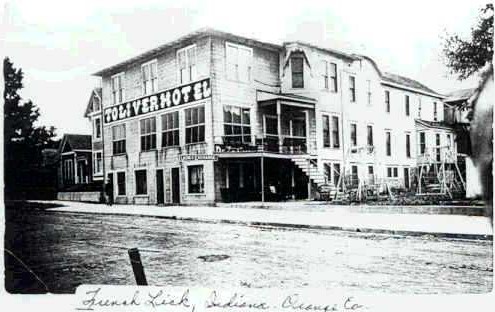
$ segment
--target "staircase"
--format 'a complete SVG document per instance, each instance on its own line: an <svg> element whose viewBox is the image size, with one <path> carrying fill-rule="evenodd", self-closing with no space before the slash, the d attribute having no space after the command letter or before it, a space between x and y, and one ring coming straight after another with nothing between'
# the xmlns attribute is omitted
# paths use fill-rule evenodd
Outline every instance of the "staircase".
<svg viewBox="0 0 495 312"><path fill-rule="evenodd" d="M311 181L319 188L326 185L326 179L324 173L320 172L317 167L316 160L304 157L295 157L290 160L308 176Z"/></svg>

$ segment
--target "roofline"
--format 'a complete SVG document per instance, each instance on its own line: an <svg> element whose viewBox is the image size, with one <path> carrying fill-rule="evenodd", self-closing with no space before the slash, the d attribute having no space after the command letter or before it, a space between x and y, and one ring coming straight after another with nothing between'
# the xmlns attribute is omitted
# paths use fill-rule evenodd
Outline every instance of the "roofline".
<svg viewBox="0 0 495 312"><path fill-rule="evenodd" d="M206 37L218 37L249 44L251 45L260 47L274 51L280 51L283 47L279 45L237 35L230 33L209 28L202 28L195 31L191 32L176 39L168 42L157 47L137 55L114 65L107 67L92 74L94 76L99 76L99 77L120 71L126 66L135 62L155 57L168 49L176 47L181 45L188 41L191 41L195 39Z"/></svg>
<svg viewBox="0 0 495 312"><path fill-rule="evenodd" d="M293 41L287 41L283 43L284 47L286 45L297 44L302 45L322 51L328 53L338 56L339 56L352 61L358 60L360 59L356 55L344 52L337 50L326 48L309 43L303 41L297 40Z"/></svg>
<svg viewBox="0 0 495 312"><path fill-rule="evenodd" d="M444 95L436 94L438 93L433 93L403 85L404 84L399 84L391 82L387 80L384 80L382 76L381 83L381 84L386 85L397 88L414 92L419 93L440 99L441 100L442 100L446 97Z"/></svg>

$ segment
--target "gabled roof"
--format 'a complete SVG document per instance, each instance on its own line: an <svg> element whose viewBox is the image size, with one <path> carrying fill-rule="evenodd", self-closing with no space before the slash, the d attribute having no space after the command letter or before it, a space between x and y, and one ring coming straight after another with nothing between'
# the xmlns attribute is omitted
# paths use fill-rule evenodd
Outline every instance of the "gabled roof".
<svg viewBox="0 0 495 312"><path fill-rule="evenodd" d="M388 82L404 86L410 88L429 93L433 95L435 95L439 97L444 97L421 83L415 80L406 77L391 73L387 72L382 72L382 80L386 83Z"/></svg>
<svg viewBox="0 0 495 312"><path fill-rule="evenodd" d="M92 136L90 135L72 134L64 134L59 147L59 152L61 153L67 150L91 150L92 148Z"/></svg>
<svg viewBox="0 0 495 312"><path fill-rule="evenodd" d="M84 117L88 117L88 115L92 112L93 100L94 97L98 97L100 101L100 105L102 105L102 89L101 87L97 87L92 90L90 97L88 101Z"/></svg>
<svg viewBox="0 0 495 312"><path fill-rule="evenodd" d="M467 89L463 89L454 91L447 94L446 93L446 98L443 100L446 102L452 102L465 101L469 99L474 93L476 89L477 88L471 88Z"/></svg>

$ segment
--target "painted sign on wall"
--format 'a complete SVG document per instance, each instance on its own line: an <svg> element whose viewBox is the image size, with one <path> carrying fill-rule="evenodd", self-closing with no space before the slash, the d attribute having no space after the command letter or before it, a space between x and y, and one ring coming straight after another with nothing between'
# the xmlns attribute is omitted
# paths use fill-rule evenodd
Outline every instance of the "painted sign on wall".
<svg viewBox="0 0 495 312"><path fill-rule="evenodd" d="M135 100L115 105L104 109L104 120L106 124L145 114L156 111L163 110L168 108L190 103L212 97L211 94L210 78L205 78L203 80L180 86L151 95L145 96Z"/></svg>

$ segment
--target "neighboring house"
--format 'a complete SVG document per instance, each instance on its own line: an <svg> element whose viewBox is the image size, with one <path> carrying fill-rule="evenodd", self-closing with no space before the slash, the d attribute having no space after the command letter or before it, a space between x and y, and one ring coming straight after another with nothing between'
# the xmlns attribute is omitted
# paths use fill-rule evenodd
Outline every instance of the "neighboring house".
<svg viewBox="0 0 495 312"><path fill-rule="evenodd" d="M73 188L78 185L90 184L93 181L91 171L92 173L92 152L91 137L90 135L68 134L64 134L58 150L60 157L58 169L58 186L59 190L65 190Z"/></svg>
<svg viewBox="0 0 495 312"><path fill-rule="evenodd" d="M102 98L102 91L101 87L92 90L87 106L84 117L88 118L92 125L93 132L91 137L92 159L93 159L92 166L92 180L103 182L103 157L102 114L101 108Z"/></svg>
<svg viewBox="0 0 495 312"><path fill-rule="evenodd" d="M93 91L86 114L93 124L93 154L101 156L103 167L94 178L104 174L106 182L113 185L115 202L157 204L167 203L204 204L226 201L296 198L313 198L316 189L328 184L338 187L344 179L349 185L373 183L378 180L393 181L407 189L413 188L411 180L425 154L432 155L428 161L438 163L445 161L439 150L448 150L456 158L455 131L445 120L443 96L413 79L381 71L373 60L365 56L347 53L298 41L273 44L210 29L204 29L187 35L120 63L98 71L95 75L101 77L102 88Z"/></svg>

